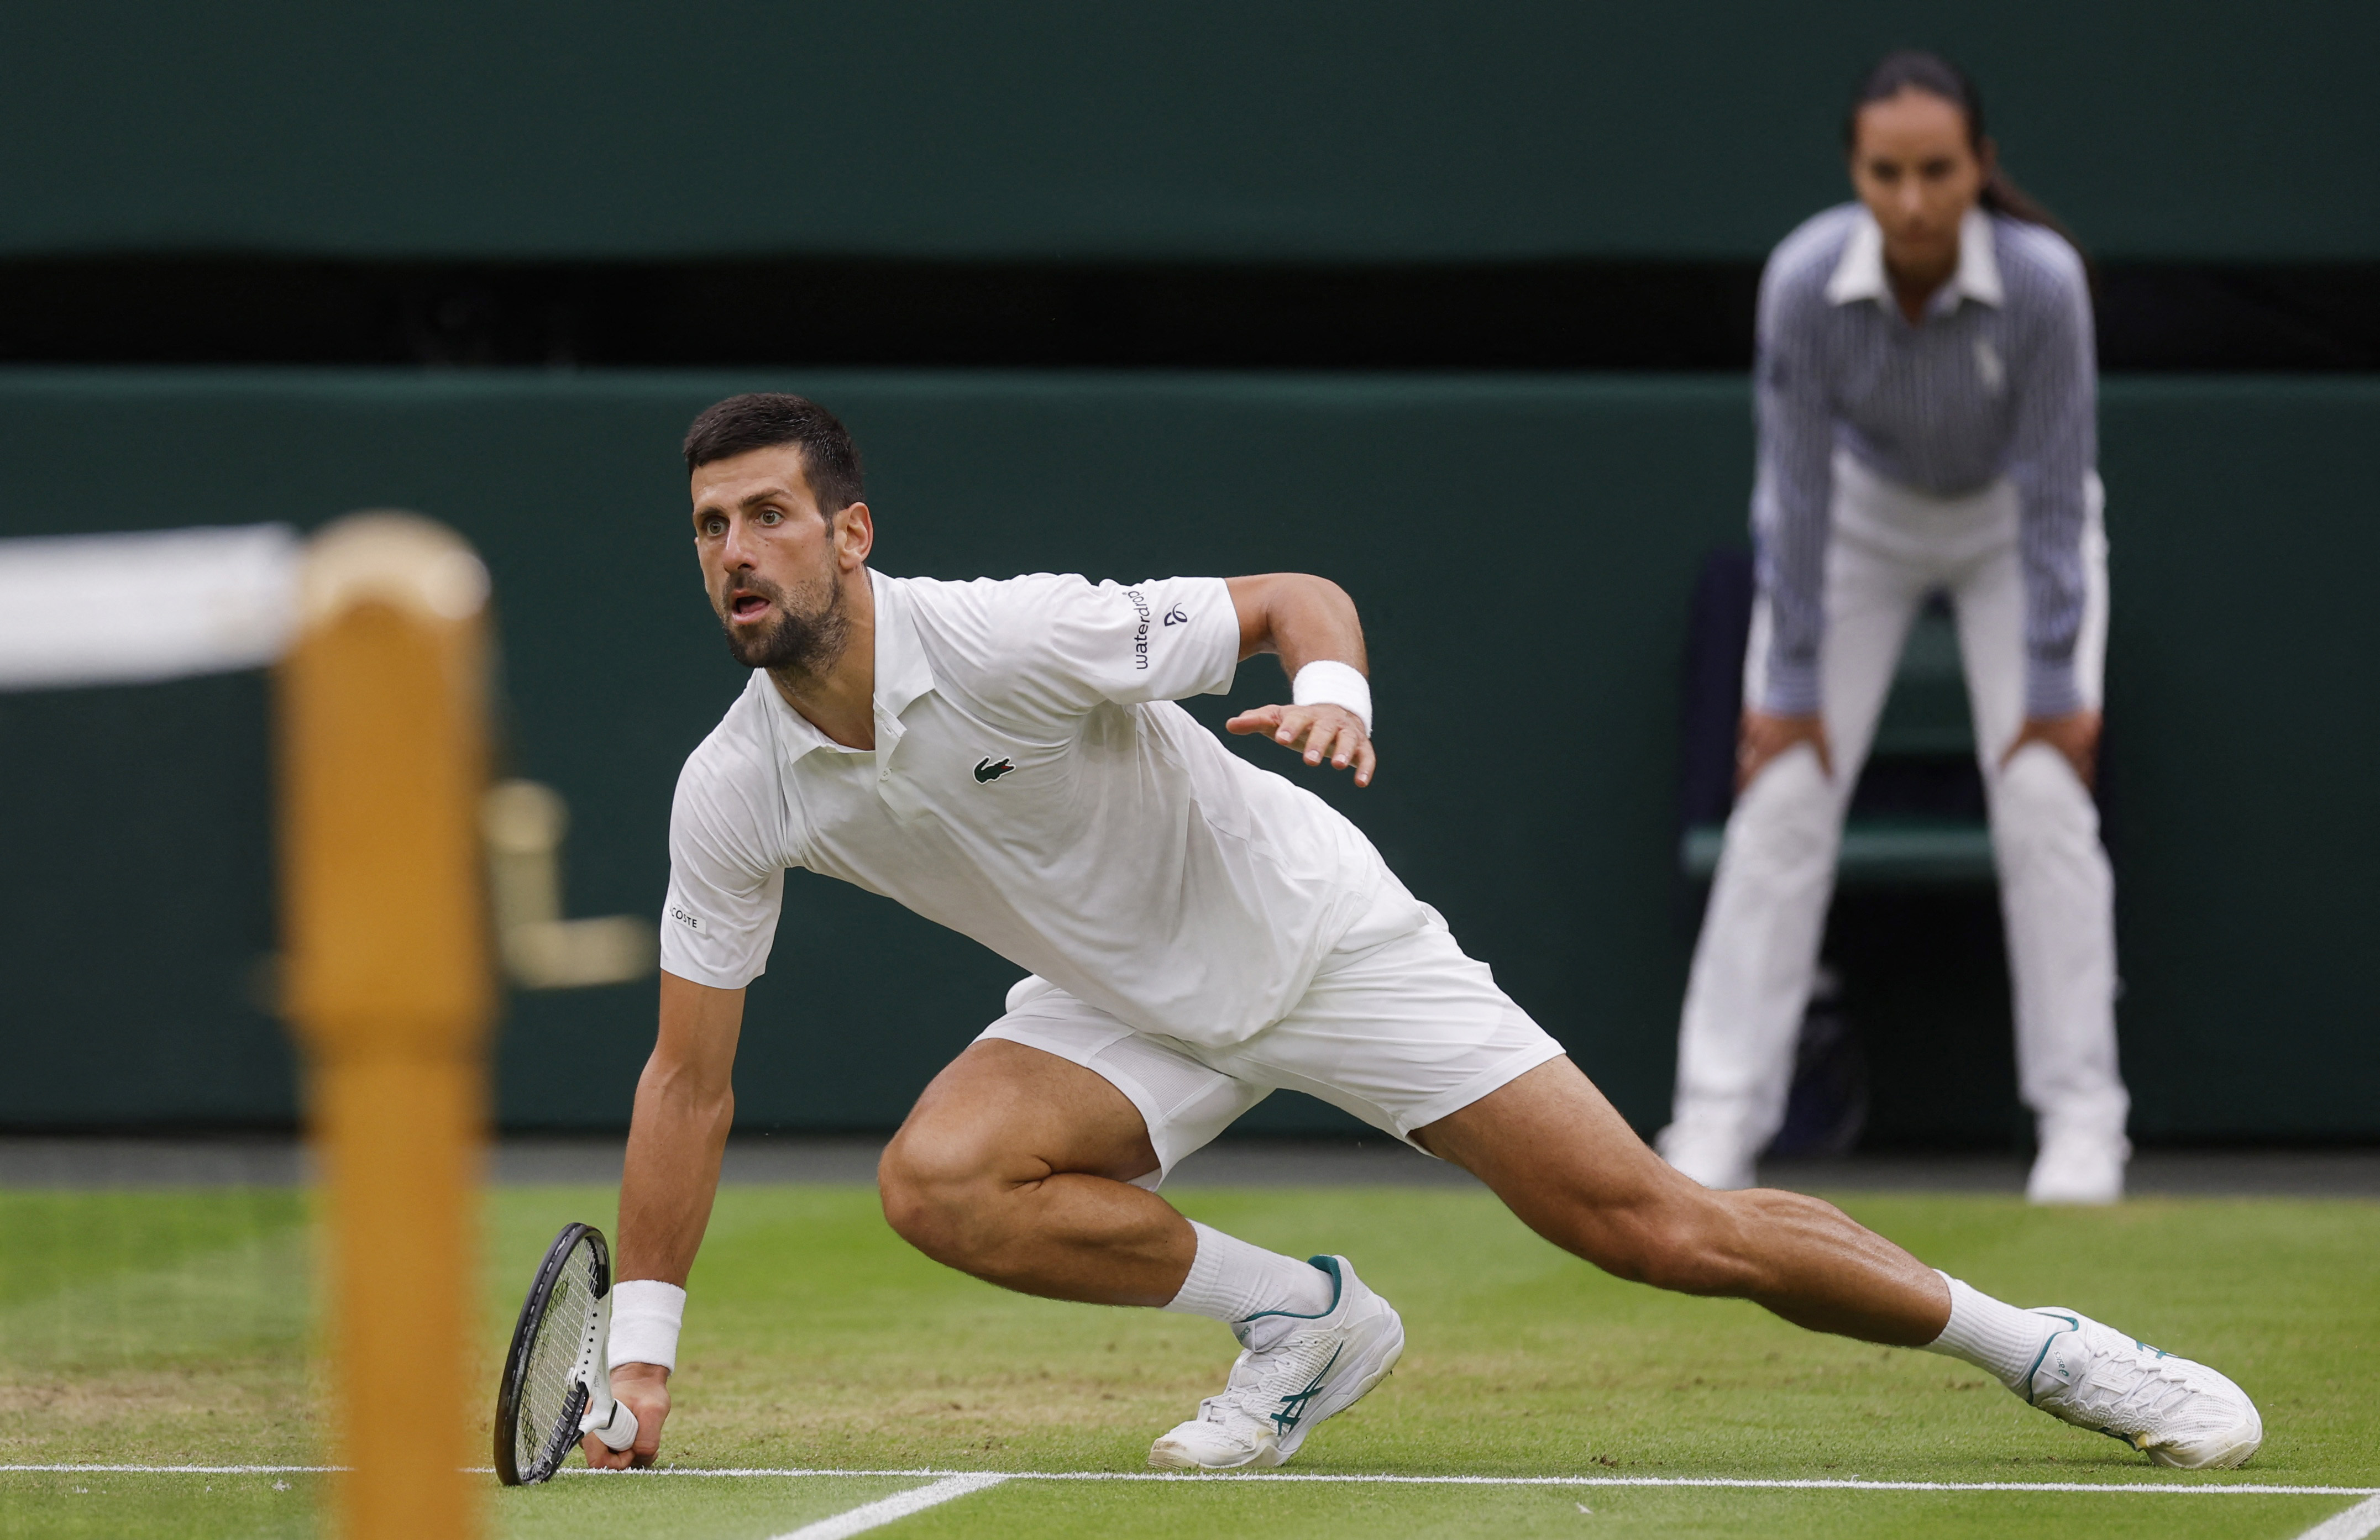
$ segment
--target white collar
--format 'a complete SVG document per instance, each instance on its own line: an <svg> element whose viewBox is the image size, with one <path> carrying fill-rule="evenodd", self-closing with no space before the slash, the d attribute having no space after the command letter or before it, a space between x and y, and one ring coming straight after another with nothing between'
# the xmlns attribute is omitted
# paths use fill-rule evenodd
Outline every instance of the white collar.
<svg viewBox="0 0 2380 1540"><path fill-rule="evenodd" d="M2005 293L1996 252L1996 234L1990 215L1974 207L1962 217L1958 266L1950 280L1927 301L1928 315L1947 313L1963 297L1998 308L2004 304ZM1873 217L1863 209L1857 213L1849 237L1825 291L1829 303L1840 305L1868 299L1892 310L1895 307L1884 269L1882 232Z"/></svg>
<svg viewBox="0 0 2380 1540"><path fill-rule="evenodd" d="M908 595L896 584L869 568L875 615L873 709L878 758L884 761L905 731L898 718L918 697L934 689L936 683L929 661L917 637ZM860 752L833 742L791 705L759 670L755 680L777 706L779 719L790 735L786 760L796 760L817 748L834 748L846 753Z"/></svg>

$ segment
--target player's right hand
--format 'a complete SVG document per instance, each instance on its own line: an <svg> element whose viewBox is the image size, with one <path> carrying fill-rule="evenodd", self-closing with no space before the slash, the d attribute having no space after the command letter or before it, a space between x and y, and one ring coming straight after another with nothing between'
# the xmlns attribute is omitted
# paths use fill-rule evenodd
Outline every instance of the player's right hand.
<svg viewBox="0 0 2380 1540"><path fill-rule="evenodd" d="M1335 770L1354 769L1356 786L1369 785L1377 767L1377 755L1362 718L1344 706L1319 701L1306 706L1267 705L1243 711L1226 721L1224 730L1234 734L1268 734L1281 746L1300 753L1308 766L1319 766L1327 760Z"/></svg>
<svg viewBox="0 0 2380 1540"><path fill-rule="evenodd" d="M611 1371L611 1386L613 1398L625 1404L638 1419L638 1433L629 1449L611 1450L592 1433L582 1435L581 1447L589 1469L649 1468L658 1455L662 1428L670 1409L669 1370L654 1364L638 1363L619 1365Z"/></svg>

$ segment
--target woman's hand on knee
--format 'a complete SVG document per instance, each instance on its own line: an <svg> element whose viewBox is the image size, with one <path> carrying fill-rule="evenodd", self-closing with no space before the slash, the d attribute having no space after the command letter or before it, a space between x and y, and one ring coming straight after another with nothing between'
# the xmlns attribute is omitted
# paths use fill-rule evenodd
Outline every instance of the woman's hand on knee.
<svg viewBox="0 0 2380 1540"><path fill-rule="evenodd" d="M2047 745L2066 759L2086 789L2095 785L2096 755L2104 720L2100 711L2087 709L2058 717L2029 717L1998 762L2005 770L2020 750L2034 743Z"/></svg>
<svg viewBox="0 0 2380 1540"><path fill-rule="evenodd" d="M1748 707L1742 714L1739 735L1736 788L1741 794L1770 763L1797 746L1807 744L1814 749L1822 772L1831 779L1833 773L1830 748L1822 716L1816 714L1791 716L1776 714Z"/></svg>

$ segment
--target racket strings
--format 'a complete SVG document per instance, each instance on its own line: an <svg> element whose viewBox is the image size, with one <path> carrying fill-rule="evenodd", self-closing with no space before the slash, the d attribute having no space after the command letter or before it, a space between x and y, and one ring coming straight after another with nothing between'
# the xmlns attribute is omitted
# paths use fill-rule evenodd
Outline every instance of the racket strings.
<svg viewBox="0 0 2380 1540"><path fill-rule="evenodd" d="M559 1462L575 1442L588 1394L577 1375L596 1300L596 1256L592 1246L583 1239L571 1252L558 1276L530 1346L516 1433L517 1466L524 1472Z"/></svg>

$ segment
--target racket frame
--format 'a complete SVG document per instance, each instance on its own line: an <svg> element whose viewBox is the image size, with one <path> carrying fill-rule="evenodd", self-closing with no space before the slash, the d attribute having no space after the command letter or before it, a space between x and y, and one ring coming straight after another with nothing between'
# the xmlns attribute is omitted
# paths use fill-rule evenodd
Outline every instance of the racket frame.
<svg viewBox="0 0 2380 1540"><path fill-rule="evenodd" d="M563 1227L541 1261L517 1318L501 1381L493 1433L494 1464L500 1481L509 1486L547 1481L567 1458L569 1444L565 1443L543 1469L521 1470L516 1456L529 1359L565 1267L583 1240L593 1253L592 1302L578 1328L578 1353L570 1376L580 1391L577 1433L594 1433L606 1447L616 1450L630 1448L638 1431L633 1412L614 1399L609 1389L608 1343L612 1286L608 1243L599 1228L575 1221ZM541 1450L552 1449L559 1425L546 1430Z"/></svg>

